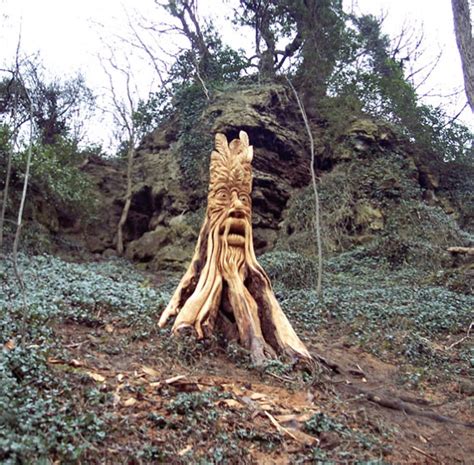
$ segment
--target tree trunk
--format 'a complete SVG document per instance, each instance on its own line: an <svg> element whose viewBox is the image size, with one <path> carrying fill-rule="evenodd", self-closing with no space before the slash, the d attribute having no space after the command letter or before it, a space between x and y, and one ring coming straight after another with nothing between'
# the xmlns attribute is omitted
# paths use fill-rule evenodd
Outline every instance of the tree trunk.
<svg viewBox="0 0 474 465"><path fill-rule="evenodd" d="M268 358L281 354L310 361L311 355L296 334L275 298L269 278L256 260L253 244L251 217L251 193L252 177L251 164L253 153L246 133L241 130L240 137L228 144L225 135L216 134L216 150L211 153L210 182L206 215L191 263L159 321L159 326L163 327L171 316L176 316L172 332L178 333L185 328L193 328L199 338L209 337L216 329L224 333L227 340L238 339L241 345L249 351L255 365L261 365Z"/></svg>
<svg viewBox="0 0 474 465"><path fill-rule="evenodd" d="M23 213L26 200L32 156L33 138L33 127L34 123L33 116L33 108L31 99L28 95L30 102L30 122L29 145L23 186L22 195L17 218L17 225L14 239L12 256L14 271L22 291L24 291L24 284L18 265L18 251L22 227L23 227Z"/></svg>
<svg viewBox="0 0 474 465"><path fill-rule="evenodd" d="M315 153L314 140L305 108L295 88L287 75L286 79L295 96L303 119L310 143L310 151L311 155L310 164L310 170L315 203L314 207L315 213L315 218L316 246L318 258L318 272L316 286L316 290L318 297L322 298L322 265L323 261L322 254L321 228L320 221L320 204L319 195L317 187L315 168L314 169L315 159Z"/></svg>
<svg viewBox="0 0 474 465"><path fill-rule="evenodd" d="M464 79L465 92L472 111L474 111L474 42L472 32L470 13L470 9L468 0L452 0L452 4L454 24L456 39L461 59Z"/></svg>
<svg viewBox="0 0 474 465"><path fill-rule="evenodd" d="M13 148L16 141L16 133L12 139L8 152L7 169L4 188L3 193L2 206L0 214L0 250L3 245L4 224L9 192L9 187L11 175L11 171L13 152Z"/></svg>
<svg viewBox="0 0 474 465"><path fill-rule="evenodd" d="M117 238L116 249L119 256L123 254L124 250L123 239L123 228L127 220L130 207L131 203L132 191L132 173L134 152L135 152L134 145L135 147L134 137L130 137L129 146L127 157L127 184L125 202L117 228Z"/></svg>

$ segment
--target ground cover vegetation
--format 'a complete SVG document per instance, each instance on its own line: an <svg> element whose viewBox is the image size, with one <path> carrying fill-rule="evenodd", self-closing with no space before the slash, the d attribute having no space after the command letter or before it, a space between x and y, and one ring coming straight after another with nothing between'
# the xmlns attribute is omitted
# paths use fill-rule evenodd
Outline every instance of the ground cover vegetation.
<svg viewBox="0 0 474 465"><path fill-rule="evenodd" d="M270 362L258 372L251 366L250 355L236 345L225 346L219 340L205 341L170 339L169 331L157 329L156 320L171 295L174 283L153 284L154 275L137 271L125 260L81 264L69 263L50 255L38 255L34 257L20 256L26 286L24 298L8 262L2 262L2 341L1 365L3 374L1 448L4 463L28 462L34 459L99 462L106 457L139 463L177 461L199 463L252 463L260 457L286 457L293 462L326 461L390 463L398 457L393 448L407 448L412 439L402 436L402 419L385 417L374 408L346 399L325 372L313 373L297 370L285 360ZM324 301L319 300L309 284L314 281L315 264L296 253L285 257L283 252L272 252L260 258L275 283L275 292L295 328L310 348L336 360L356 375L343 377L353 385L363 377L367 386L377 382L378 391L405 392L439 403L442 398L448 403L441 411L449 415L454 405L468 404L469 375L473 355L467 342L449 347L462 338L468 326L473 300L471 296L450 291L443 287L415 284L419 271L405 268L389 275L380 274L380 261L358 258L356 267L352 266L357 252L341 254L327 265L330 285L326 287ZM380 386L381 367L390 370L390 379ZM265 412L283 427L276 428ZM372 360L360 356L361 352L376 357ZM294 444L283 453L281 444ZM338 350L347 362L337 359ZM442 428L434 423L431 430Z"/></svg>
<svg viewBox="0 0 474 465"><path fill-rule="evenodd" d="M383 33L383 22L373 17L346 14L340 1L240 1L231 26L256 36L252 53L226 46L216 26L199 18L194 0L171 0L163 5L173 29L189 41L160 80L161 88L139 103L131 115L140 135L159 127L174 127L171 149L178 161L183 189L205 189L211 138L207 133L222 110L207 111L223 96L274 85L286 86L288 76L300 96L318 142L316 165L321 202L324 263L323 296L314 292L318 265L312 245L314 241L311 187L296 189L286 205L276 246L258 258L273 282L276 297L317 362L312 370L279 358L256 370L249 354L234 341L173 338L156 324L181 275L165 268L154 274L121 258L106 258L82 249L73 257L67 248L52 256L50 244L78 222L98 221L95 185L80 166L101 154L101 148L81 143L80 123L94 99L80 75L68 81L46 78L37 62L19 61L0 77L0 187L6 207L0 273L0 462L5 463L264 463L272 460L278 463L468 463L471 454L474 353L470 343L472 332L472 262L445 251L450 245L472 246L472 133L452 116L422 103L404 60L413 51L403 37L394 42ZM10 254L29 150L33 153L23 236L23 254ZM289 124L304 131L295 103ZM150 26L158 38L161 26L138 22L135 32ZM115 164L125 169L123 145ZM11 184L7 197L6 178L11 163ZM25 124L30 121L34 130L29 139ZM159 66L159 58L145 49Z"/></svg>

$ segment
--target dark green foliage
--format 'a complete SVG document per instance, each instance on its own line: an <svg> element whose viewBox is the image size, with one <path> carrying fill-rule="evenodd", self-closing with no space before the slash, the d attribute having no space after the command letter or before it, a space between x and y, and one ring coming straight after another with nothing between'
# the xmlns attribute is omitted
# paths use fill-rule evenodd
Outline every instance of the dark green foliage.
<svg viewBox="0 0 474 465"><path fill-rule="evenodd" d="M182 90L179 95L179 102L177 108L181 115L180 128L180 141L178 149L180 153L180 166L183 177L183 183L187 186L196 190L203 187L207 183L206 179L209 166L209 155L213 146L213 142L207 132L203 132L205 122L201 119L203 110L207 103L206 99L197 83L191 86Z"/></svg>
<svg viewBox="0 0 474 465"><path fill-rule="evenodd" d="M102 264L74 265L49 256L39 256L29 259L20 255L20 263L27 289L24 302L10 266L6 261L0 262L0 345L14 340L14 347L0 350L0 461L5 464L34 463L56 459L66 463L76 463L93 447L98 447L107 433L107 415L98 418L91 407L108 403L105 393L88 386L89 378L79 379L81 375L63 371L58 375L46 362L49 357L67 360L70 356L60 346L52 327L55 322L72 320L91 326L102 325L111 320L133 328L135 334L151 333L156 316L157 305L164 305L160 295L143 284L143 278L135 273L125 262L119 261Z"/></svg>
<svg viewBox="0 0 474 465"><path fill-rule="evenodd" d="M404 358L406 362L419 366L441 367L449 372L458 368L450 365L453 354L441 353L433 342L447 334L460 334L470 325L474 297L423 283L426 273L406 265L394 271L380 247L380 255L371 254L367 248L360 247L330 259L325 264L325 277L323 281L324 295L322 301L309 286L302 289L294 283L292 276L300 274L301 260L292 260L296 254L282 252L265 254L262 258L273 278L277 297L284 311L300 331L314 333L330 327L332 335L339 330L346 331L350 328L351 339L382 358L390 353ZM308 265L308 283L316 278ZM273 265L278 259L281 263L281 267ZM304 257L303 263L311 260Z"/></svg>
<svg viewBox="0 0 474 465"><path fill-rule="evenodd" d="M413 133L414 137L421 142L423 146L428 147L435 152L438 157L444 161L457 161L463 163L474 164L474 146L473 144L474 136L471 130L462 124L452 120L440 107L436 108L426 105L419 105L419 117L423 129L421 133Z"/></svg>
<svg viewBox="0 0 474 465"><path fill-rule="evenodd" d="M243 55L245 53L241 50L237 51L223 43L219 34L212 24L208 24L204 32L204 37L210 53L210 60L207 66L207 71L202 76L206 84L212 87L221 84L238 80L247 63ZM195 57L193 52L190 50L184 52L178 56L170 72L171 81L175 90L198 82L196 78L196 72Z"/></svg>
<svg viewBox="0 0 474 465"><path fill-rule="evenodd" d="M18 205L26 169L26 161L31 144L32 156L29 184L29 193L39 194L54 207L68 210L73 215L93 213L94 201L90 184L84 174L79 171L78 166L91 151L91 147L79 149L78 137L84 124L82 119L90 115L94 99L91 91L86 85L84 79L80 74L69 79L46 78L44 69L38 60L26 60L21 65L16 75L6 73L0 83L0 123L2 127L0 146L0 174L5 174L8 145L13 143L12 138L18 133L12 160L12 180L7 217L15 213ZM31 138L27 129L27 124L31 124ZM10 141L6 139L8 134ZM1 176L2 182L5 177Z"/></svg>
<svg viewBox="0 0 474 465"><path fill-rule="evenodd" d="M45 366L45 346L41 350L32 344L26 346L19 346L10 351L3 351L0 355L0 376L2 380L0 387L0 461L5 464L30 463L57 457L70 462L75 462L90 447L90 443L99 443L105 437L104 422L91 412L81 411L74 399L74 392L66 376L57 377ZM2 339L5 335L4 329Z"/></svg>
<svg viewBox="0 0 474 465"><path fill-rule="evenodd" d="M325 433L331 433L342 439L341 445L337 445L337 454L341 459L344 458L347 460L359 458L363 454L362 450L369 450L378 451L380 455L389 450L377 436L373 434L352 429L345 425L346 421L342 419L340 420L330 416L322 412L318 412L304 423L304 429L307 433L318 436ZM326 458L325 451L318 448L313 449L314 458L322 459ZM352 449L345 450L343 446L344 442L352 442L354 450L360 449L359 454L355 455ZM383 465L383 461L373 461L363 462L359 459L356 463L370 463ZM316 462L320 464L326 462Z"/></svg>
<svg viewBox="0 0 474 465"><path fill-rule="evenodd" d="M5 124L0 124L0 189L3 190L6 178L7 164L8 156L10 149L11 138L11 134L9 126Z"/></svg>
<svg viewBox="0 0 474 465"><path fill-rule="evenodd" d="M344 432L347 428L343 424L336 421L332 418L321 412L314 414L307 422L306 420L304 427L306 432L313 434L318 435L323 432L327 432L331 431L338 432Z"/></svg>
<svg viewBox="0 0 474 465"><path fill-rule="evenodd" d="M267 253L260 257L259 261L270 278L272 282L275 281L291 289L301 289L314 287L316 283L316 275L317 269L316 264L313 259L309 258L297 253L275 251Z"/></svg>
<svg viewBox="0 0 474 465"><path fill-rule="evenodd" d="M472 132L461 124L452 121L441 108L434 108L421 103L414 87L405 77L404 60L390 51L390 38L382 32L380 21L370 14L358 17L352 16L350 20L354 29L345 36L346 41L345 45L346 53L340 62L339 68L330 79L330 95L335 94L336 98L335 102L327 101L323 104L323 114L333 119L339 119L334 116L351 108L357 112L364 111L372 116L390 121L398 131L406 137L417 142L422 150L429 151L440 160L464 160L472 157Z"/></svg>
<svg viewBox="0 0 474 465"><path fill-rule="evenodd" d="M214 403L219 397L218 391L208 391L207 392L187 393L179 393L168 406L168 411L171 413L175 413L181 415L190 415L194 412L205 411L209 411L212 407Z"/></svg>
<svg viewBox="0 0 474 465"><path fill-rule="evenodd" d="M78 168L78 162L84 158L76 144L66 138L56 138L54 144L38 144L33 147L33 154L31 168L31 186L42 193L42 197L56 206L70 209L76 213L93 213L95 209L95 200L91 182ZM26 160L26 151L16 156L14 163L17 173L24 171Z"/></svg>
<svg viewBox="0 0 474 465"><path fill-rule="evenodd" d="M92 91L88 88L82 75L78 74L70 79L61 79L57 77L50 79L45 77L45 71L40 61L27 61L20 71L22 74L20 78L7 73L0 81L0 121L6 121L16 106L17 118L12 124L21 124L29 120L32 115L35 128L35 135L42 144L54 144L56 138L70 136L77 129L83 125L78 116L86 117L87 112L91 111L94 101Z"/></svg>
<svg viewBox="0 0 474 465"><path fill-rule="evenodd" d="M27 287L26 301L31 317L45 321L59 318L83 323L92 326L102 325L110 318L120 319L140 331L153 329L152 320L159 306L164 304L160 294L145 285L141 285L144 279L135 274L126 262L119 260L100 265L94 263L82 265L67 263L57 258L46 255L39 255L30 260L21 256L20 266L25 268L24 277ZM4 293L0 294L0 308L10 308L16 311L22 307L21 295L9 265L3 262L0 266L0 274L3 278Z"/></svg>

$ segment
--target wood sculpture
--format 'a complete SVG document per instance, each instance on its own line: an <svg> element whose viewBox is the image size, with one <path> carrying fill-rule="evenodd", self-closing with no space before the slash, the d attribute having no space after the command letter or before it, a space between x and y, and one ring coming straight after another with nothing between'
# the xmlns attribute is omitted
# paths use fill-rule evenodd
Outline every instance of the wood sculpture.
<svg viewBox="0 0 474 465"><path fill-rule="evenodd" d="M268 277L256 259L253 244L251 214L252 169L253 147L249 145L248 134L241 130L239 137L229 144L224 134L215 134L215 149L211 154L208 202L206 214L191 263L159 321L159 326L163 327L171 316L177 316L172 330L175 334L186 328L194 328L198 338L208 337L216 329L223 332L228 340L238 339L241 345L250 351L253 364L260 365L267 359L282 354L295 358L310 360L311 356L296 334L275 297Z"/></svg>

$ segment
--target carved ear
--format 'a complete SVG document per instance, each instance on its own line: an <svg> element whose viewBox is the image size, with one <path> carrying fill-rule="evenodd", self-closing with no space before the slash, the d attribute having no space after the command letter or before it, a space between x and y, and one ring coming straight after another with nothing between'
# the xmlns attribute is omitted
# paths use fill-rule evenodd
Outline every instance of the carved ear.
<svg viewBox="0 0 474 465"><path fill-rule="evenodd" d="M216 151L223 155L225 155L229 149L227 139L225 135L221 133L216 133L215 138L215 147Z"/></svg>
<svg viewBox="0 0 474 465"><path fill-rule="evenodd" d="M246 160L248 163L251 163L253 159L253 146L249 146L247 149Z"/></svg>
<svg viewBox="0 0 474 465"><path fill-rule="evenodd" d="M239 136L240 141L241 141L243 146L246 147L250 146L249 145L249 139L248 134L244 131L240 131Z"/></svg>

